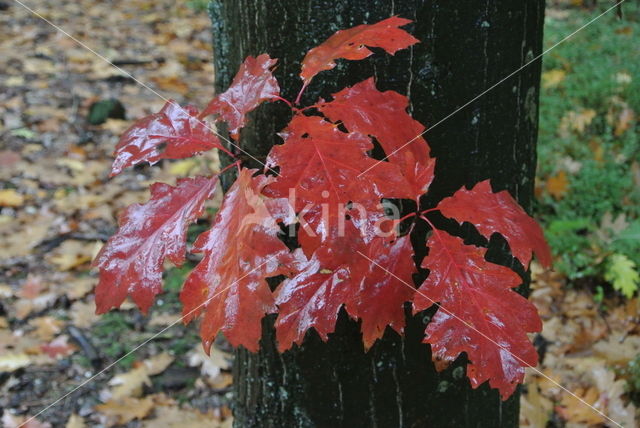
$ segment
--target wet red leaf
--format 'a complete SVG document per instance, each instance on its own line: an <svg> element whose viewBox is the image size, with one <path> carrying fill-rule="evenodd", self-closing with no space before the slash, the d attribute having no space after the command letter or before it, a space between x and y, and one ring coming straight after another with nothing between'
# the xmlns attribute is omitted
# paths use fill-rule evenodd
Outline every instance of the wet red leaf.
<svg viewBox="0 0 640 428"><path fill-rule="evenodd" d="M242 169L237 180L228 191L211 229L200 235L194 244L192 251L203 254L203 258L187 278L180 296L183 306L183 319L185 324L204 312L200 331L204 346L207 351L219 331L223 332L230 343L236 346L242 345L252 351L256 351L261 334L261 320L265 314L276 312L274 299L265 278L291 272L295 257L278 237L280 230L273 213L283 214L288 211L282 207L286 200L265 200L260 194L263 188L271 179L263 175L251 178L255 170Z"/></svg>
<svg viewBox="0 0 640 428"><path fill-rule="evenodd" d="M477 184L470 191L463 187L452 196L442 200L437 207L445 216L454 218L458 221L472 223L482 235L489 239L493 233L500 233L509 244L513 255L527 268L534 252L543 266L550 267L552 262L551 253L540 225L524 211L507 191L493 193L488 179Z"/></svg>
<svg viewBox="0 0 640 428"><path fill-rule="evenodd" d="M301 344L307 331L312 327L324 341L334 330L340 308L344 305L350 317L362 319L363 340L366 348L371 347L375 341L383 335L387 325L401 333L405 324L404 303L410 301L414 291L402 282L411 283L415 267L412 258L413 253L408 235L393 241L384 237L377 237L367 243L351 223L347 223L345 233L320 246L309 260L302 264L299 272L293 277L284 281L276 290L276 301L279 315L276 321L276 333L280 352L289 349L294 343Z"/></svg>
<svg viewBox="0 0 640 428"><path fill-rule="evenodd" d="M508 268L487 262L484 257L486 250L473 246L465 245L462 239L440 232L435 232L428 242L429 252L421 266L430 270L429 275L416 294L413 303L415 312L426 309L438 302L440 307L426 329L424 342L431 344L434 361L452 362L464 351L470 362L467 368L467 374L474 388L488 380L491 386L500 390L503 399L509 397L524 377L524 367L537 365L537 354L526 333L540 331L542 326L535 307L526 299L511 289L523 282L517 273Z"/></svg>
<svg viewBox="0 0 640 428"><path fill-rule="evenodd" d="M263 102L279 98L279 84L272 74L272 70L276 63L277 59L271 59L266 53L256 57L248 56L242 64L231 85L226 91L212 100L200 116L217 115L219 120L227 122L231 136L237 140L239 136L239 130L246 125L246 115Z"/></svg>
<svg viewBox="0 0 640 428"><path fill-rule="evenodd" d="M435 162L429 155L429 149L427 143L421 135L426 128L407 113L409 102L407 97L393 91L379 92L372 77L351 87L334 94L332 101L321 103L318 107L321 112L334 122L342 122L347 129L352 132L357 132L375 137L382 147L389 161L400 165L402 171L412 188L413 199L417 199L426 192L433 178Z"/></svg>
<svg viewBox="0 0 640 428"><path fill-rule="evenodd" d="M128 207L119 217L119 230L104 246L94 261L94 265L100 268L100 279L96 289L96 304L98 313L103 313L114 307L119 307L128 294L145 314L162 288L162 271L163 261L167 258L176 265L181 265L185 261L187 227L202 214L205 201L214 193L217 177L198 177L178 180L176 187L161 183L154 183L151 188L151 199L145 204L135 204Z"/></svg>
<svg viewBox="0 0 640 428"><path fill-rule="evenodd" d="M412 35L399 28L413 21L394 16L374 24L357 26L349 29L338 31L320 45L310 50L303 60L300 75L306 87L312 78L320 72L334 68L336 59L341 58L352 60L360 60L366 58L373 53L365 46L381 48L392 55L397 51L408 47L418 42Z"/></svg>
<svg viewBox="0 0 640 428"><path fill-rule="evenodd" d="M366 152L373 147L369 138L357 132L347 133L340 131L337 126L317 116L305 116L299 115L294 117L282 134L285 143L272 148L266 164L270 168L280 167L280 174L266 189L265 193L270 196L279 197L289 197L289 191L295 192L295 212L305 211L305 219L317 237L301 237L301 243L307 255L312 254L314 249L329 238L330 231L334 230L344 217L347 203L358 204L377 204L382 197L410 198L407 184L396 165L384 162L377 165L375 160L367 156ZM360 174L375 164L372 170L361 176ZM325 204L327 215L321 214ZM308 233L301 227L302 236Z"/></svg>
<svg viewBox="0 0 640 428"><path fill-rule="evenodd" d="M414 254L409 235L398 238L394 241L379 238L374 240L366 247L367 253L353 255L354 262L367 265L367 270L362 277L354 298L346 302L346 309L351 316L362 320L361 328L363 336L363 341L366 349L370 348L376 340L382 337L388 325L401 335L405 326L405 318L404 303L412 300L414 293L412 274L416 272L416 266L413 260Z"/></svg>
<svg viewBox="0 0 640 428"><path fill-rule="evenodd" d="M126 168L142 162L148 162L152 164L162 159L179 159L189 157L201 152L214 148L223 149L218 138L212 131L205 122L198 118L198 111L196 107L188 105L183 108L173 101L168 101L159 112L145 117L137 121L122 135L114 153L115 157L110 176L116 175Z"/></svg>

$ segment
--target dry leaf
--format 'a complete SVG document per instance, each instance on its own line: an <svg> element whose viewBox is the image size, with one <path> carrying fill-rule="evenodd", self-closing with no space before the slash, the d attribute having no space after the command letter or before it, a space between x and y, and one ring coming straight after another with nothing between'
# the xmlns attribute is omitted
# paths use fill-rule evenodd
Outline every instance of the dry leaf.
<svg viewBox="0 0 640 428"><path fill-rule="evenodd" d="M560 69L555 69L542 73L542 84L543 88L554 88L558 86L565 78L566 74L564 70Z"/></svg>
<svg viewBox="0 0 640 428"><path fill-rule="evenodd" d="M83 277L77 277L71 276L64 281L65 289L65 293L69 299L74 300L79 299L85 296L92 291L95 286L96 281L94 278L85 276Z"/></svg>
<svg viewBox="0 0 640 428"><path fill-rule="evenodd" d="M626 131L630 129L633 124L635 120L635 114L632 109L627 107L622 110L618 115L614 131L614 135L618 137L625 133Z"/></svg>
<svg viewBox="0 0 640 428"><path fill-rule="evenodd" d="M95 305L92 301L88 302L76 301L71 307L70 311L73 325L79 328L88 328L90 327L99 320L99 316L95 314Z"/></svg>
<svg viewBox="0 0 640 428"><path fill-rule="evenodd" d="M28 366L31 362L28 355L25 353L5 353L0 356L0 372L12 372L21 368Z"/></svg>
<svg viewBox="0 0 640 428"><path fill-rule="evenodd" d="M203 427L214 428L222 428L231 427L231 418L227 418L223 423L213 412L206 413L202 413L196 409L182 408L175 406L158 406L155 410L155 417L142 423L142 428L199 428Z"/></svg>
<svg viewBox="0 0 640 428"><path fill-rule="evenodd" d="M70 355L78 349L73 345L68 343L68 336L66 335L59 336L51 342L40 347L43 353L47 355L51 358L57 359L66 357Z"/></svg>
<svg viewBox="0 0 640 428"><path fill-rule="evenodd" d="M85 428L86 426L84 419L80 416L74 413L73 412L70 417L65 426L65 428Z"/></svg>
<svg viewBox="0 0 640 428"><path fill-rule="evenodd" d="M59 270L64 271L70 270L82 265L91 261L97 252L97 248L103 244L100 242L91 242L76 240L66 240L47 257L47 260L51 263L56 265Z"/></svg>
<svg viewBox="0 0 640 428"><path fill-rule="evenodd" d="M535 428L542 428L546 427L551 415L553 409L553 405L552 401L542 395L534 377L533 382L527 382L527 394L523 393L521 397L520 424L521 427L527 426Z"/></svg>
<svg viewBox="0 0 640 428"><path fill-rule="evenodd" d="M206 355L202 346L196 345L187 355L189 367L200 367L201 373L210 379L214 379L219 376L222 370L229 370L231 366L231 356L219 350L214 346L211 347L210 356Z"/></svg>
<svg viewBox="0 0 640 428"><path fill-rule="evenodd" d="M640 355L640 336L626 336L623 341L618 337L612 335L607 338L596 343L593 348L595 355L601 357L611 366L625 366L638 355Z"/></svg>
<svg viewBox="0 0 640 428"><path fill-rule="evenodd" d="M165 371L170 365L174 361L174 357L173 357L166 352L156 355L151 358L144 361L143 364L146 369L149 376L153 376L161 373Z"/></svg>
<svg viewBox="0 0 640 428"><path fill-rule="evenodd" d="M178 314L160 313L154 313L149 321L148 326L167 326L171 325L176 324L180 321L182 317Z"/></svg>
<svg viewBox="0 0 640 428"><path fill-rule="evenodd" d="M0 192L0 207L18 207L23 205L24 201L24 197L14 189L2 189Z"/></svg>
<svg viewBox="0 0 640 428"><path fill-rule="evenodd" d="M33 333L40 339L46 341L50 341L61 331L65 324L65 322L50 316L43 316L30 320L29 324L37 329Z"/></svg>
<svg viewBox="0 0 640 428"><path fill-rule="evenodd" d="M565 114L565 116L561 119L560 130L560 134L565 137L569 136L570 130L578 134L583 134L589 124L590 125L593 120L596 116L596 111L592 109L583 109L580 111L571 111Z"/></svg>
<svg viewBox="0 0 640 428"><path fill-rule="evenodd" d="M567 392L563 392L563 396L561 401L560 406L556 406L556 412L565 420L569 422L586 424L591 425L597 425L605 422L605 418L577 398ZM574 390L574 394L590 405L601 411L597 402L600 396L598 390L594 387L589 387L586 391L582 388L578 388Z"/></svg>
<svg viewBox="0 0 640 428"><path fill-rule="evenodd" d="M40 422L37 418L32 419L28 416L18 416L10 414L8 410L5 409L2 419L2 423L4 428L51 428L51 424L44 422ZM29 421L26 423L24 422Z"/></svg>
<svg viewBox="0 0 640 428"><path fill-rule="evenodd" d="M601 405L606 409L605 414L618 423L625 427L633 427L635 424L634 420L636 411L634 405L630 403L625 406L621 396L625 393L626 382L622 379L616 380L615 374L612 370L608 370L602 363L591 369L591 374L596 386L600 392L600 396L598 404L602 403Z"/></svg>
<svg viewBox="0 0 640 428"><path fill-rule="evenodd" d="M114 387L111 391L111 396L112 400L118 400L129 397L138 397L142 395L143 385L151 386L151 383L146 366L142 365L142 366L135 368L128 372L117 375L109 381L109 385Z"/></svg>
<svg viewBox="0 0 640 428"><path fill-rule="evenodd" d="M548 178L546 184L546 188L547 192L557 200L561 199L567 191L568 187L568 181L567 176L565 171L561 171L553 176Z"/></svg>
<svg viewBox="0 0 640 428"><path fill-rule="evenodd" d="M147 416L154 407L153 397L149 396L141 399L130 397L125 397L118 400L112 399L103 404L97 405L96 410L106 416L106 425L110 426L126 424L136 419L142 419Z"/></svg>
<svg viewBox="0 0 640 428"><path fill-rule="evenodd" d="M157 76L150 79L157 84L160 89L167 91L178 93L182 95L186 95L189 91L189 86L183 81L176 76L166 77L161 76Z"/></svg>

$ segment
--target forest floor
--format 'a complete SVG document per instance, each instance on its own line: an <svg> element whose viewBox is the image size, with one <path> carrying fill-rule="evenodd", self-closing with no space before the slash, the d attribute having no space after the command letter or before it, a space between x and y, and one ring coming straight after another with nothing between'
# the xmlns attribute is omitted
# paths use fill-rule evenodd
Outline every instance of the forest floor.
<svg viewBox="0 0 640 428"><path fill-rule="evenodd" d="M100 317L94 315L93 290L97 276L89 264L103 243L116 229L116 216L125 206L147 200L149 184L156 181L175 183L176 177L217 169L217 158L204 156L193 160L163 162L151 168L141 166L109 180L111 154L120 134L135 120L160 109L165 102L160 96L203 106L213 95L209 21L199 2L177 2L166 0L133 0L118 3L83 0L33 1L28 3L38 13L135 77L137 82L11 0L0 0L0 162L0 403L2 426L13 428L42 411L27 427L188 427L230 426L231 348L222 340L215 342L211 357L205 357L194 325L180 326L179 287L192 264L167 269L164 292L146 317L130 304ZM522 400L522 426L605 426L611 423L569 394L569 390L626 427L635 427L636 409L633 403L640 389L640 368L634 368L634 358L640 353L639 298L624 298L607 288L600 296L596 286L570 286L569 274L542 270L534 264L532 298L544 319L544 330L535 340L544 360L537 369L568 389L561 389L542 375L531 370ZM596 12L555 10L554 20L573 30ZM570 185L548 180L559 173L551 169L540 185L542 199L552 190L563 198ZM206 218L190 229L189 241L207 226ZM558 72L546 76L560 87ZM627 24L637 36L640 24Z"/></svg>

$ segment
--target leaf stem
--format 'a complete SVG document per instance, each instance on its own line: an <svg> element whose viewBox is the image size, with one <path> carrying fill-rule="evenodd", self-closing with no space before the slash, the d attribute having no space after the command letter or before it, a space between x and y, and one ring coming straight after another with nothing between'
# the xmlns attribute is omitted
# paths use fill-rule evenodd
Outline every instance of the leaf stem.
<svg viewBox="0 0 640 428"><path fill-rule="evenodd" d="M300 102L300 100L302 95L308 84L308 82L304 82L302 87L296 98L295 103L297 106Z"/></svg>

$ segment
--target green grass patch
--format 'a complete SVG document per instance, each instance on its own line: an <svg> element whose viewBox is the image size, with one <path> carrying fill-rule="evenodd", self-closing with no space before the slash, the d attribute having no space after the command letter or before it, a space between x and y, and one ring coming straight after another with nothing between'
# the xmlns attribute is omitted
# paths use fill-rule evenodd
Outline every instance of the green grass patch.
<svg viewBox="0 0 640 428"><path fill-rule="evenodd" d="M640 111L640 50L637 45L640 34L640 6L631 4L625 7L625 18L619 21L613 12L580 32L545 56L543 62L543 85L540 104L540 127L538 156L537 215L542 222L556 259L556 268L573 280L589 276L603 278L611 265L609 261L614 254L622 254L640 267L640 240L631 233L640 227L640 141L637 116ZM596 11L570 10L548 15L545 25L545 46L549 47L571 33L597 15Z"/></svg>

